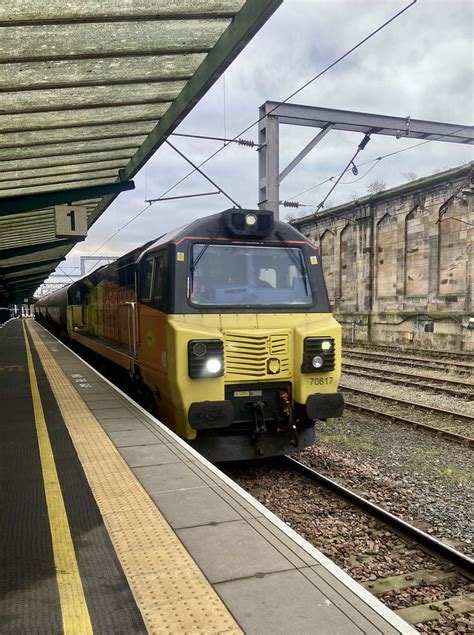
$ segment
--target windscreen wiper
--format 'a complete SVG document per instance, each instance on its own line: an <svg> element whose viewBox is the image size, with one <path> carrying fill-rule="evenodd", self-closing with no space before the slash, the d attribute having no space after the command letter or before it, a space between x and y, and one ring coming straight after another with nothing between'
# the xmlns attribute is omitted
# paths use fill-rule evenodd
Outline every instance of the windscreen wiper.
<svg viewBox="0 0 474 635"><path fill-rule="evenodd" d="M308 276L306 269L305 269L303 257L299 249L299 261L292 248L286 247L286 250L289 256L293 263L296 267L303 279L305 293L308 297L310 295L309 291ZM284 243L284 235L279 231L277 231L276 234L280 241Z"/></svg>
<svg viewBox="0 0 474 635"><path fill-rule="evenodd" d="M193 289L194 273L195 269L198 263L207 250L209 246L213 243L219 232L218 227L210 238L208 242L204 246L200 253L198 255L195 261L193 261L190 267L191 277L191 293Z"/></svg>

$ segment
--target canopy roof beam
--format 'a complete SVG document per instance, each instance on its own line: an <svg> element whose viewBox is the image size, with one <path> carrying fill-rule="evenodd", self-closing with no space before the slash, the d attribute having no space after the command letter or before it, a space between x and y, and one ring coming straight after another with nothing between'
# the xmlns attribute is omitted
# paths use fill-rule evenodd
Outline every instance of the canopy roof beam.
<svg viewBox="0 0 474 635"><path fill-rule="evenodd" d="M32 269L39 268L43 266L49 266L58 264L66 258L64 257L57 257L52 259L40 260L33 262L12 265L4 264L0 266L0 275L7 275L21 271L26 271Z"/></svg>
<svg viewBox="0 0 474 635"><path fill-rule="evenodd" d="M119 183L114 183L62 190L15 197L10 197L0 200L0 216L16 214L23 212L52 206L67 203L94 198L112 193L117 194L124 191L132 190L136 187L133 181L127 181Z"/></svg>
<svg viewBox="0 0 474 635"><path fill-rule="evenodd" d="M1 254L2 260L7 260L11 258L21 257L26 255L39 253L41 252L63 247L71 246L84 239L82 238L76 238L74 239L56 240L51 242L31 244L19 247L15 247L2 250Z"/></svg>

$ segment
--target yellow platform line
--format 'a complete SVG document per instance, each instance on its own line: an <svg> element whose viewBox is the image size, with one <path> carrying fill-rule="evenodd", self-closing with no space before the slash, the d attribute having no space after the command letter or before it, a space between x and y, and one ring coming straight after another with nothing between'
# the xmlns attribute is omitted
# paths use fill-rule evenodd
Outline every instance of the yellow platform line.
<svg viewBox="0 0 474 635"><path fill-rule="evenodd" d="M241 629L155 505L127 465L37 333L35 324L27 322L33 341L104 521L106 527L149 633L173 635L188 633L242 633Z"/></svg>
<svg viewBox="0 0 474 635"><path fill-rule="evenodd" d="M65 507L45 419L30 347L23 321L23 327L32 399L39 451L49 521L56 577L59 594L63 626L65 635L83 635L92 634L92 627L79 571Z"/></svg>

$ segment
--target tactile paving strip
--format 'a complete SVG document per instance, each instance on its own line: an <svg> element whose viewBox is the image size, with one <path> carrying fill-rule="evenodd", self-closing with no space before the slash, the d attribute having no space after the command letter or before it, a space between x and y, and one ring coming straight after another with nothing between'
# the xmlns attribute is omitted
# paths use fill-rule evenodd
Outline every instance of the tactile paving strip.
<svg viewBox="0 0 474 635"><path fill-rule="evenodd" d="M130 586L149 632L166 634L187 633L242 633L238 625L133 474L95 418L75 390L67 377L36 332L35 326L28 321L29 331L94 495Z"/></svg>

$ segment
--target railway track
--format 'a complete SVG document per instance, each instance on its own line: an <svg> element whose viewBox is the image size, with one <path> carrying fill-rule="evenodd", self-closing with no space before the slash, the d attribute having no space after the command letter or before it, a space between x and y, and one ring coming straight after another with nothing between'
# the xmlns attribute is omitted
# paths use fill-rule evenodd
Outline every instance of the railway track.
<svg viewBox="0 0 474 635"><path fill-rule="evenodd" d="M443 393L457 397L471 397L474 390L474 384L469 383L461 380L435 378L424 375L415 375L411 373L387 369L375 368L367 365L343 362L343 371L347 374L354 374L379 381L392 383L405 386L412 386L419 389L428 390L437 393Z"/></svg>
<svg viewBox="0 0 474 635"><path fill-rule="evenodd" d="M466 576L474 581L474 560L468 556L410 524L345 487L291 457L286 456L281 459L283 465L288 466L336 493L352 503L368 512L412 540L440 556L463 571Z"/></svg>
<svg viewBox="0 0 474 635"><path fill-rule="evenodd" d="M345 398L345 404L347 408L384 419L422 429L441 437L470 447L474 447L474 438L449 430L435 426L391 412L387 412L364 404L359 404ZM340 387L345 393L349 392L383 400L393 403L401 404L406 407L417 409L423 414L430 413L435 413L444 417L449 418L454 417L469 424L474 422L474 418L470 415L460 413L456 413L435 407L421 405L415 402L372 393L345 385L341 382Z"/></svg>
<svg viewBox="0 0 474 635"><path fill-rule="evenodd" d="M466 592L454 595L449 599L408 606L394 611L411 624L438 619L443 612L454 614L464 614L474 610L474 593L468 591L473 587L468 583L474 579L474 559L439 540L336 482L328 478L293 458L283 457L281 462L284 467L301 474L337 495L389 527L391 531L414 543L431 556L435 555L441 559L440 566L424 568L400 575L376 577L372 576L361 584L377 596L392 592L396 593L408 589L420 588L441 584L448 584L461 576L466 582L462 585Z"/></svg>
<svg viewBox="0 0 474 635"><path fill-rule="evenodd" d="M386 395L369 392L365 390L345 385L341 382L340 386L343 390L366 395L377 397L393 403L402 404L411 408L415 408L425 413L435 413L443 416L456 418L470 423L474 423L474 417L468 414L455 412L437 407L423 405L409 400L392 397Z"/></svg>
<svg viewBox="0 0 474 635"><path fill-rule="evenodd" d="M344 350L350 351L353 350L360 350L370 352L385 352L411 356L415 354L420 356L422 359L425 355L427 359L429 359L436 355L437 359L456 360L460 362L472 362L474 356L474 352L456 352L445 350L423 350L411 349L404 347L385 345L366 345L362 343L355 345L345 342L343 345Z"/></svg>
<svg viewBox="0 0 474 635"><path fill-rule="evenodd" d="M389 363L393 364L395 361L397 365L404 365L434 370L446 370L447 364L450 370L454 370L458 373L464 375L471 375L474 371L474 364L467 361L463 362L440 359L434 360L433 358L429 359L392 353L358 350L349 349L345 349L344 354L344 361L349 360L352 358L370 360L377 360L381 363Z"/></svg>

